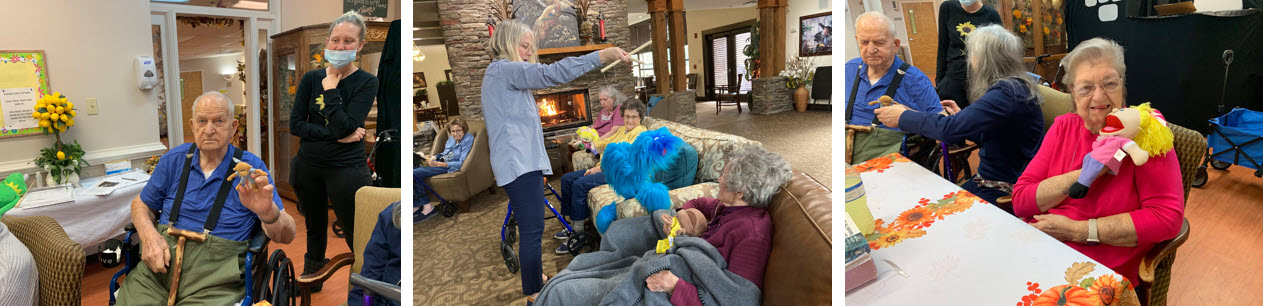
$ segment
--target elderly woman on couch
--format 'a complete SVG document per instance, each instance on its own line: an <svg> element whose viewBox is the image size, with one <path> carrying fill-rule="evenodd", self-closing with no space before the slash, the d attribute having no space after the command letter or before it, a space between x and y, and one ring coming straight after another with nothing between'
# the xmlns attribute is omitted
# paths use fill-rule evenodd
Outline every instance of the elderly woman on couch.
<svg viewBox="0 0 1263 306"><path fill-rule="evenodd" d="M744 304L760 300L764 271L771 248L772 220L766 209L772 198L791 177L791 167L782 157L757 145L747 144L734 149L719 181L718 199L700 198L689 201L677 212L662 210L654 212L652 216L623 219L614 222L604 238L600 251L577 256L567 268L546 283L536 302L545 305L575 304L580 305L607 304L622 305L642 301L646 304L700 305L704 303L721 305ZM652 252L670 228L673 213L682 225L665 254Z"/></svg>
<svg viewBox="0 0 1263 306"><path fill-rule="evenodd" d="M1078 179L1085 154L1092 150L1092 145L1112 110L1125 107L1125 68L1123 47L1107 39L1095 38L1082 42L1062 60L1068 71L1065 79L1070 86L1076 112L1057 117L1045 136L1038 152L1015 184L1013 198L1013 211L1035 227L1128 278L1134 284L1138 283L1138 265L1145 255L1156 243L1174 238L1179 233L1183 218L1183 188L1178 160L1174 151L1158 156L1152 156L1142 168L1125 161L1116 174L1100 176L1083 199L1069 198L1068 188Z"/></svg>

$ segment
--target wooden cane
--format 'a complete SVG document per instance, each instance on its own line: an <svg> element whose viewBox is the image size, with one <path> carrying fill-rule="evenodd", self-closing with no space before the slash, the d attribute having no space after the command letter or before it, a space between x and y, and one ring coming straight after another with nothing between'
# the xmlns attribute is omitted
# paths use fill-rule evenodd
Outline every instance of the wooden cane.
<svg viewBox="0 0 1263 306"><path fill-rule="evenodd" d="M173 227L169 227L167 232L170 236L177 237L177 242L175 259L171 273L171 281L169 291L168 306L174 306L178 287L179 280L181 275L182 262L186 240L191 240L204 243L207 237L207 232L199 233L177 229Z"/></svg>
<svg viewBox="0 0 1263 306"><path fill-rule="evenodd" d="M650 43L652 42L646 42L627 54L630 54L628 55L634 54L642 50L652 44ZM623 62L621 61L616 61L612 63L601 69L602 74L603 73L610 69L611 69L617 65L617 64Z"/></svg>
<svg viewBox="0 0 1263 306"><path fill-rule="evenodd" d="M845 153L844 159L846 164L852 165L852 159L854 143L855 133L860 132L873 132L873 126L854 125L846 124L845 127L846 134Z"/></svg>

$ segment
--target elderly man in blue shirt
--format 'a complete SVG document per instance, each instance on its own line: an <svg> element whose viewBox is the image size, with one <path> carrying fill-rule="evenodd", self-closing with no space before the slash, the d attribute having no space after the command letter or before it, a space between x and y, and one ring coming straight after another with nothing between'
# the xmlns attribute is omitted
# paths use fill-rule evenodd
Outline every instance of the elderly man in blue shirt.
<svg viewBox="0 0 1263 306"><path fill-rule="evenodd" d="M288 245L295 237L295 220L286 213L269 175L255 173L228 179L238 161L247 163L253 168L266 171L266 166L258 156L231 145L230 141L240 123L234 118L232 101L219 92L208 92L195 99L190 124L194 133L194 143L178 145L162 156L141 194L132 202L131 217L141 244L143 265L139 265L125 279L119 294L118 305L158 305L167 303L171 281L175 276L171 273L177 239L168 233L168 227L207 235L204 242L186 240L175 302L181 304L228 305L240 301L244 295L243 262L238 259L246 253L248 240L259 226L272 241ZM160 211L156 225L153 211Z"/></svg>
<svg viewBox="0 0 1263 306"><path fill-rule="evenodd" d="M875 126L872 132L860 132L856 134L853 149L852 161L857 163L899 151L905 134L897 128L885 126L875 119L874 110L882 106L868 104L887 94L896 102L918 111L936 113L944 111L939 98L929 78L922 71L895 57L901 43L895 36L895 28L892 20L878 11L870 11L859 16L855 22L856 38L861 50L861 57L850 60L844 65L847 88L846 124L853 125Z"/></svg>

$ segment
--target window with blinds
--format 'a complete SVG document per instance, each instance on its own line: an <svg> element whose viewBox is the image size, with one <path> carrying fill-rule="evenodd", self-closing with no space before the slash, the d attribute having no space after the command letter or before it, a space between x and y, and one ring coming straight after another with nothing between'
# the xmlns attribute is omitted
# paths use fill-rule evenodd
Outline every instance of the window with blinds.
<svg viewBox="0 0 1263 306"><path fill-rule="evenodd" d="M713 74L713 78L710 82L716 86L725 86L729 84L728 64L729 62L728 37L723 36L710 40L713 62L712 68Z"/></svg>
<svg viewBox="0 0 1263 306"><path fill-rule="evenodd" d="M751 88L751 82L745 79L749 72L746 71L745 62L749 57L745 55L743 51L750 43L750 37L751 35L749 31L735 35L735 50L733 50L736 58L736 72L742 76L742 78L736 81L740 83L740 91L743 93L748 92Z"/></svg>

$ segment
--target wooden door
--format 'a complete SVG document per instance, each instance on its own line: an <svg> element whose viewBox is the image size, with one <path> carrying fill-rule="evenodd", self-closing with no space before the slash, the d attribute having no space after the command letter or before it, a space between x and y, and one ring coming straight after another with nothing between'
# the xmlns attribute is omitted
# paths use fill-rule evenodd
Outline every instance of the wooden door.
<svg viewBox="0 0 1263 306"><path fill-rule="evenodd" d="M911 52L912 63L933 80L937 70L937 65L938 32L934 6L934 2L904 2L902 6L906 29L909 39L907 43Z"/></svg>
<svg viewBox="0 0 1263 306"><path fill-rule="evenodd" d="M191 119L193 115L192 108L194 100L203 93L202 71L180 72L181 86L180 90L181 102L181 112L183 121L179 123L183 126L184 139L185 143L189 143L194 142L193 131L188 123L188 119Z"/></svg>

